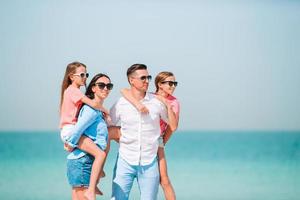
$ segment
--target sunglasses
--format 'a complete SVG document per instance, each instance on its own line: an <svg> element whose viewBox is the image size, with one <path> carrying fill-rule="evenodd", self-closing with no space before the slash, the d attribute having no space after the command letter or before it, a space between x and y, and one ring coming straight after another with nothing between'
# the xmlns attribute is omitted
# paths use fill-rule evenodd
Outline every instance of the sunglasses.
<svg viewBox="0 0 300 200"><path fill-rule="evenodd" d="M174 81L164 81L160 83L164 84L167 83L168 83L168 84L171 88L172 86L176 87L178 84L178 82Z"/></svg>
<svg viewBox="0 0 300 200"><path fill-rule="evenodd" d="M96 85L100 88L99 89L103 90L106 86L107 90L112 90L113 88L113 84L111 83L106 84L102 82L99 82L94 84Z"/></svg>
<svg viewBox="0 0 300 200"><path fill-rule="evenodd" d="M151 81L152 77L153 76L150 75L146 76L142 76L137 78L140 79L142 81L146 81L146 79L149 81Z"/></svg>
<svg viewBox="0 0 300 200"><path fill-rule="evenodd" d="M82 73L78 74L72 74L75 76L80 76L82 78L88 78L89 77L89 73Z"/></svg>

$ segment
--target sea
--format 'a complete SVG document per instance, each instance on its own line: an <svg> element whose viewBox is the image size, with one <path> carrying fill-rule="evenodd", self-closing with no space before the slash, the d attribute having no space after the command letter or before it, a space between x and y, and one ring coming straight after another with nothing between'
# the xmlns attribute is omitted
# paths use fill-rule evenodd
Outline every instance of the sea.
<svg viewBox="0 0 300 200"><path fill-rule="evenodd" d="M205 131L176 131L165 148L168 165L168 172L178 200L300 200L300 131ZM0 132L0 200L71 200L71 190L66 177L66 158L67 154L64 150L58 132L30 132ZM103 197L98 195L97 199L110 199L113 167L117 156L118 144L113 142L104 170L107 176L98 183L100 188L104 193ZM135 181L130 196L131 200L139 200L139 191ZM158 196L159 200L165 199L160 187Z"/></svg>

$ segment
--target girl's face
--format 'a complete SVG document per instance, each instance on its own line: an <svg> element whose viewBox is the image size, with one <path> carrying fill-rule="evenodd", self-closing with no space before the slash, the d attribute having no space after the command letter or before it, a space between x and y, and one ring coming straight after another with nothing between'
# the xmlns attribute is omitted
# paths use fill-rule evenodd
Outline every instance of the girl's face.
<svg viewBox="0 0 300 200"><path fill-rule="evenodd" d="M113 87L113 85L107 77L100 77L95 83L95 87L94 85L93 90L95 94L96 95L101 99L103 100L109 95L110 91Z"/></svg>
<svg viewBox="0 0 300 200"><path fill-rule="evenodd" d="M88 77L88 73L86 73L86 68L82 66L78 67L77 66L75 73L70 76L70 78L72 82L72 84L76 84L74 85L81 87L79 86L84 86L86 83L86 81Z"/></svg>
<svg viewBox="0 0 300 200"><path fill-rule="evenodd" d="M170 76L168 77L163 81L158 84L159 88L159 90L160 90L168 94L168 95L172 95L174 91L176 86L177 86L177 81L176 83L175 78L174 76Z"/></svg>

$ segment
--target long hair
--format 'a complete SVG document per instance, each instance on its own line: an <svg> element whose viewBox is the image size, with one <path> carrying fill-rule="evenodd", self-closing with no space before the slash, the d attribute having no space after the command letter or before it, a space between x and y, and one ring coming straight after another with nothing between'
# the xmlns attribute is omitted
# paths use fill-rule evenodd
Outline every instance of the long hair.
<svg viewBox="0 0 300 200"><path fill-rule="evenodd" d="M90 82L86 90L86 93L85 94L88 98L93 99L94 99L95 95L94 97L94 92L92 91L93 85L94 87L96 82L99 78L104 77L105 77L109 79L110 80L109 76L108 76L105 74L100 73L96 75L95 75Z"/></svg>
<svg viewBox="0 0 300 200"><path fill-rule="evenodd" d="M156 76L155 80L156 92L158 92L159 88L158 84L162 82L167 78L171 76L175 76L174 75L172 72L164 71L162 72L161 72Z"/></svg>
<svg viewBox="0 0 300 200"><path fill-rule="evenodd" d="M61 109L61 108L64 96L64 92L72 82L70 78L71 75L76 73L76 69L79 67L83 67L86 68L86 65L82 64L84 63L77 62L73 62L69 64L68 64L66 68L66 69L62 83L61 87L61 91L60 106L60 111Z"/></svg>

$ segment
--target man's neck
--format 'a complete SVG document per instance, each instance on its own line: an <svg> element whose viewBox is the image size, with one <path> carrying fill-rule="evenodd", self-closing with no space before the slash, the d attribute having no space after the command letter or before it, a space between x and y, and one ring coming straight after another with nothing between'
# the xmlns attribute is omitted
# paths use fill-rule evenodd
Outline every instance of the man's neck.
<svg viewBox="0 0 300 200"><path fill-rule="evenodd" d="M144 99L144 98L146 94L146 92L135 89L137 88L131 87L130 92L131 90L132 95L136 100L140 101L140 100Z"/></svg>

